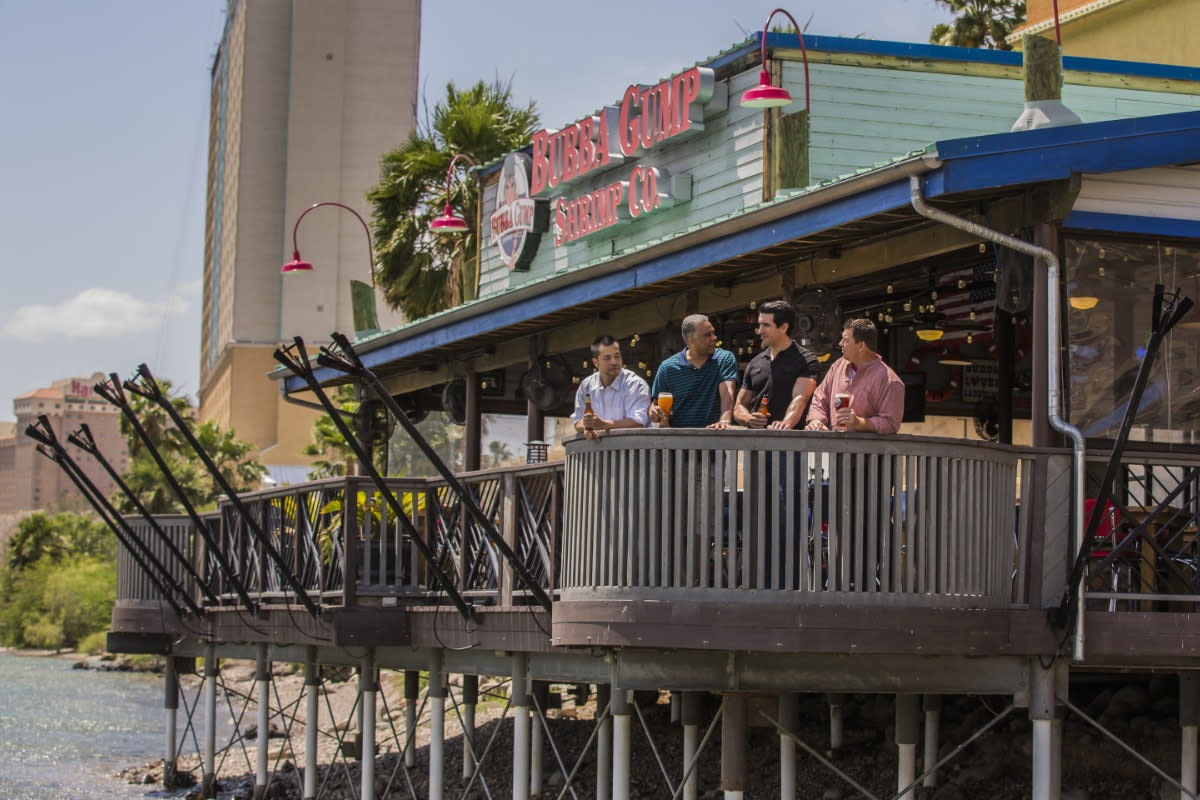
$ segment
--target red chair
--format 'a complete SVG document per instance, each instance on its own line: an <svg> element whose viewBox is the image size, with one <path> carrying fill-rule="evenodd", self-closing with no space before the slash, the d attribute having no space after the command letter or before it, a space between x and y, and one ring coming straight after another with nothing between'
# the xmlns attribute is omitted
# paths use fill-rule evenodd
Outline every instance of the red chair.
<svg viewBox="0 0 1200 800"><path fill-rule="evenodd" d="M1126 546L1109 564L1105 573L1092 574L1089 566L1088 589L1093 591L1130 592L1136 591L1138 570L1139 554L1137 547L1131 544ZM1094 535L1090 557L1093 563L1102 562L1109 558L1131 534L1119 524L1117 508L1111 501L1106 501L1099 524ZM1084 500L1085 524L1090 524L1097 500L1092 497ZM1118 598L1108 598L1107 611L1118 611Z"/></svg>

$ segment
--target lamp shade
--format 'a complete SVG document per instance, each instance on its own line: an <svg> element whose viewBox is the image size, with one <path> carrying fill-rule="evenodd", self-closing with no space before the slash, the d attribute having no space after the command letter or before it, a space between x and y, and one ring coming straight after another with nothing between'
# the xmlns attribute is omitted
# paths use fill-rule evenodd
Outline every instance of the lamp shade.
<svg viewBox="0 0 1200 800"><path fill-rule="evenodd" d="M1068 300L1070 307L1079 310L1089 310L1093 308L1098 304L1099 298L1095 296L1087 295L1072 295Z"/></svg>
<svg viewBox="0 0 1200 800"><path fill-rule="evenodd" d="M299 271L309 271L313 270L313 265L306 261L302 260L299 250L295 250L293 254L293 259L282 266L280 272L283 273L289 273Z"/></svg>
<svg viewBox="0 0 1200 800"><path fill-rule="evenodd" d="M916 336L923 341L931 342L940 340L943 335L943 330L936 328L918 328L915 332Z"/></svg>
<svg viewBox="0 0 1200 800"><path fill-rule="evenodd" d="M443 214L435 218L430 224L430 230L439 233L462 233L468 231L468 225L464 219L454 214L451 206L448 202L444 208Z"/></svg>
<svg viewBox="0 0 1200 800"><path fill-rule="evenodd" d="M743 107L756 108L771 108L787 106L793 101L790 94L786 89L772 85L768 71L764 68L760 73L759 84L743 93L740 103Z"/></svg>

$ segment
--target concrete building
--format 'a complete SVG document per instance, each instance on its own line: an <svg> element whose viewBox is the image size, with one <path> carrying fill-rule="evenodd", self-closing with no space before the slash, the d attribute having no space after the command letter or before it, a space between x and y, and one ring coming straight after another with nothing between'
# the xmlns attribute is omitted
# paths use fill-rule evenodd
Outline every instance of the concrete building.
<svg viewBox="0 0 1200 800"><path fill-rule="evenodd" d="M1200 5L1191 0L1058 0L1059 25L1064 53L1074 57L1116 59L1182 66L1200 66L1200 53L1193 44L1200 31ZM1026 22L1008 40L1019 49L1023 34L1032 33L1054 38L1054 3L1050 0L1028 0Z"/></svg>
<svg viewBox="0 0 1200 800"><path fill-rule="evenodd" d="M103 374L97 373L89 377L76 377L63 379L15 398L12 406L16 423L4 423L0 430L0 513L36 510L80 496L78 491L58 466L36 452L35 443L24 435L25 428L43 414L48 417L56 434L62 439L85 423L89 426L100 450L118 471L124 471L128 460L128 450L120 432L120 411L94 394L92 386L105 378ZM66 445L91 480L107 495L116 490L115 484L92 458L72 446Z"/></svg>
<svg viewBox="0 0 1200 800"><path fill-rule="evenodd" d="M329 200L344 203L369 220L370 210L364 194L378 180L380 155L404 141L414 127L417 91L420 0L344 0L296 3L285 0L230 0L224 35L212 69L201 362L200 417L215 420L259 448L257 458L270 467L307 463L300 450L308 443L315 412L280 401L277 385L264 377L275 365L271 354L278 343L300 334L310 341L326 340L331 330L353 332L349 280L369 281L368 247L362 226L350 213L332 206L308 215L298 233L303 257L316 267L312 272L280 275L280 267L292 254L292 223L312 204ZM380 306L381 325L391 327L400 319Z"/></svg>

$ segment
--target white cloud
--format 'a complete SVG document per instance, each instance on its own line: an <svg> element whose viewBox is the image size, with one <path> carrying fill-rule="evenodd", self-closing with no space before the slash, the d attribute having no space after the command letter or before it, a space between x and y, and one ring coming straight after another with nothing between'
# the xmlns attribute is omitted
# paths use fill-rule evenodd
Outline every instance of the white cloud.
<svg viewBox="0 0 1200 800"><path fill-rule="evenodd" d="M2 333L22 341L38 343L59 339L113 338L125 335L158 329L168 317L184 314L190 309L186 295L195 295L188 287L181 287L178 291L163 298L144 300L122 291L104 288L89 288L56 305L28 305L15 310L3 324Z"/></svg>

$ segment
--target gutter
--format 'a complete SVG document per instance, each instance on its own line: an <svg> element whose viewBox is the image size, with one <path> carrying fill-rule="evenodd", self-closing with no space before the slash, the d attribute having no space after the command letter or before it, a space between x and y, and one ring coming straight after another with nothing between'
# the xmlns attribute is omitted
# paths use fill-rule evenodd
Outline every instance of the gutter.
<svg viewBox="0 0 1200 800"><path fill-rule="evenodd" d="M1061 354L1060 350L1061 326L1059 285L1060 267L1058 259L1052 251L930 206L924 200L922 178L914 174L910 179L911 204L915 211L923 216L1008 248L1043 260L1047 264L1048 389L1047 393L1048 419L1052 427L1072 440L1074 475L1074 502L1072 527L1074 532L1075 552L1082 552L1085 529L1084 519L1085 475L1085 440L1081 431L1059 416L1061 385ZM1077 617L1075 627L1073 656L1078 662L1084 658L1084 633L1083 594L1085 582L1081 581L1078 588Z"/></svg>

